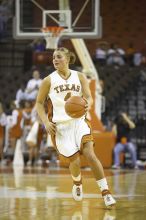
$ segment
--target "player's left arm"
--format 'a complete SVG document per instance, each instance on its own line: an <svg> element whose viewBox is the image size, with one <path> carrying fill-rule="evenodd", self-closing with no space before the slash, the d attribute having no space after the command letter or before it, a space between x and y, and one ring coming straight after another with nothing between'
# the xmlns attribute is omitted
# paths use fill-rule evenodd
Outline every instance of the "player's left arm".
<svg viewBox="0 0 146 220"><path fill-rule="evenodd" d="M84 74L79 72L78 71L79 78L81 83L83 96L87 101L88 105L88 111L90 109L93 103L93 99L91 94L91 90L90 89L88 80Z"/></svg>

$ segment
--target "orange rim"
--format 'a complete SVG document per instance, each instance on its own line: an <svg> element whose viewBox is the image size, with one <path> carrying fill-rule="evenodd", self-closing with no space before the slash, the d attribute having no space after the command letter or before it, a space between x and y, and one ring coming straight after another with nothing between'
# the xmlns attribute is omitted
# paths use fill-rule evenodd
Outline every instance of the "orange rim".
<svg viewBox="0 0 146 220"><path fill-rule="evenodd" d="M50 33L58 34L65 29L63 27L53 26L48 26L46 27L45 27L41 29L43 33L52 32Z"/></svg>

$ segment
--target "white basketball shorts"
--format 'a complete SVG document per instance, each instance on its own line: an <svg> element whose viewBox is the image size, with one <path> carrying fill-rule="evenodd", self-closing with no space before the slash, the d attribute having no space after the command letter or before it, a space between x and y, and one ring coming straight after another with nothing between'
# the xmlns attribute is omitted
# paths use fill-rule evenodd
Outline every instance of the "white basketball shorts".
<svg viewBox="0 0 146 220"><path fill-rule="evenodd" d="M73 155L79 151L81 152L83 144L90 141L93 141L93 137L92 135L90 123L83 117L82 118L76 119L62 123L56 124L57 131L56 133L55 140L55 144L57 149L60 154L66 157L69 157Z"/></svg>

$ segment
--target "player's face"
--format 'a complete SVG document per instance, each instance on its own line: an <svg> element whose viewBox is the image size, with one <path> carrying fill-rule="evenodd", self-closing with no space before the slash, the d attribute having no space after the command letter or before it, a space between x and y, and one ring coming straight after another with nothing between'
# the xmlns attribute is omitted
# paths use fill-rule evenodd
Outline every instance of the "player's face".
<svg viewBox="0 0 146 220"><path fill-rule="evenodd" d="M56 70L57 69L65 69L63 68L68 67L68 62L67 58L64 53L59 51L55 51L53 55L53 64Z"/></svg>

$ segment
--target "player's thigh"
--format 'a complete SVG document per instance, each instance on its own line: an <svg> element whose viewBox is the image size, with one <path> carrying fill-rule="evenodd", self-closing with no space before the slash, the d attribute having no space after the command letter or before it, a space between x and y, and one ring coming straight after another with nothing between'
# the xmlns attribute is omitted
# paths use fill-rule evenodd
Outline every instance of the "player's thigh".
<svg viewBox="0 0 146 220"><path fill-rule="evenodd" d="M73 123L69 122L64 125L60 126L61 127L57 126L57 131L55 139L56 145L56 147L59 153L64 156L66 157L70 157L72 156L79 151L79 149L77 145L76 146L75 132L75 124L73 120Z"/></svg>

